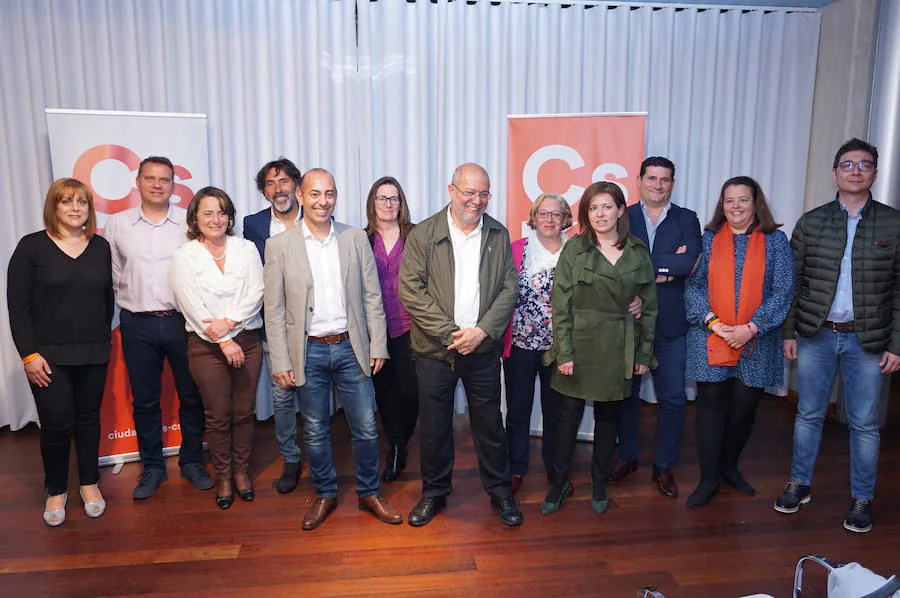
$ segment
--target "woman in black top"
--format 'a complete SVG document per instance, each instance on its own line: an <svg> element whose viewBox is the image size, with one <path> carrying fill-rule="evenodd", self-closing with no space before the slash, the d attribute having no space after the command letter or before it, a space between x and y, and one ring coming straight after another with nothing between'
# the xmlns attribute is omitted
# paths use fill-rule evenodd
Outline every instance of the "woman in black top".
<svg viewBox="0 0 900 598"><path fill-rule="evenodd" d="M41 449L48 495L43 516L46 525L57 526L64 522L67 496L69 451L72 436L75 440L82 499L88 517L102 516L106 506L97 484L99 479L98 456L100 433L100 410L111 346L110 328L114 307L110 248L106 240L95 234L96 218L90 189L76 179L67 178L54 181L47 194L42 215L46 230L27 235L20 240L9 262L7 296L11 331L31 386L41 424Z"/></svg>

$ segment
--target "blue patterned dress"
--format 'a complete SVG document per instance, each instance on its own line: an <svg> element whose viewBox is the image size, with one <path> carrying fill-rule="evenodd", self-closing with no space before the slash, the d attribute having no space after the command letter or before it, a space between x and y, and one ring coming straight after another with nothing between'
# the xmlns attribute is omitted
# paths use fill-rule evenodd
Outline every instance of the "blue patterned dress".
<svg viewBox="0 0 900 598"><path fill-rule="evenodd" d="M685 302L687 319L690 325L687 336L686 378L700 382L718 382L737 377L745 386L758 388L783 385L783 360L780 327L789 312L794 291L795 273L793 258L788 238L781 230L765 235L765 277L763 287L763 301L750 320L760 329L757 337L746 345L737 366L710 366L707 359L707 338L710 333L703 320L710 311L708 288L708 267L714 233L707 231L703 233L700 260L696 269L687 281L685 289ZM740 293L740 281L749 237L745 234L734 234L736 295Z"/></svg>

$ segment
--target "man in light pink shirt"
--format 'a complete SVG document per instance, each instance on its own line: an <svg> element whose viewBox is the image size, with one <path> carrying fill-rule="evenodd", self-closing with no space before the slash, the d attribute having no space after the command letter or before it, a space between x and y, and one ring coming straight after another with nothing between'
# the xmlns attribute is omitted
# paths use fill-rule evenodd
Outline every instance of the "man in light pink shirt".
<svg viewBox="0 0 900 598"><path fill-rule="evenodd" d="M152 156L141 161L136 181L142 204L111 216L103 230L112 250L113 283L120 311L120 327L124 356L132 389L135 428L143 469L132 495L136 499L149 498L167 478L162 442L161 381L164 359L169 361L179 398L179 421L182 437L179 459L181 474L200 490L212 489L214 483L203 465L204 412L201 398L188 369L187 352L187 336L184 317L177 311L169 281L169 271L173 252L187 241L186 234L185 210L171 205L170 198L174 189L174 168L169 158Z"/></svg>

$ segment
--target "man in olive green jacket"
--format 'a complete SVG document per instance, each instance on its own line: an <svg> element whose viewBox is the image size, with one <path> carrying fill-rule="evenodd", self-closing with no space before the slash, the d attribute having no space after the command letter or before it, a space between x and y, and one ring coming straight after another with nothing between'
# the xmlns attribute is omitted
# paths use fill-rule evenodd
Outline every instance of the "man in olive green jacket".
<svg viewBox="0 0 900 598"><path fill-rule="evenodd" d="M782 329L785 358L798 360L798 406L795 418L791 478L773 506L777 512L792 514L811 499L811 480L821 441L822 429L835 375L840 368L844 386L845 406L850 426L851 500L843 525L849 531L864 533L872 528L871 512L879 450L878 404L884 379L900 367L900 212L873 199L870 191L877 175L878 149L857 138L845 143L835 154L832 175L838 190L836 199L803 215L794 228L791 244L796 265L797 281L794 303Z"/></svg>
<svg viewBox="0 0 900 598"><path fill-rule="evenodd" d="M420 401L421 468L423 483L422 498L408 516L411 526L424 526L446 507L446 495L452 491L453 439L453 399L458 380L462 380L467 396L472 432L478 457L482 484L505 525L521 525L523 516L511 495L508 456L500 409L500 356L503 335L517 298L517 273L512 257L508 232L499 222L484 213L491 197L489 175L480 165L468 163L457 168L448 187L450 202L446 208L417 225L407 237L399 277L399 296L411 319L411 343L416 362Z"/></svg>

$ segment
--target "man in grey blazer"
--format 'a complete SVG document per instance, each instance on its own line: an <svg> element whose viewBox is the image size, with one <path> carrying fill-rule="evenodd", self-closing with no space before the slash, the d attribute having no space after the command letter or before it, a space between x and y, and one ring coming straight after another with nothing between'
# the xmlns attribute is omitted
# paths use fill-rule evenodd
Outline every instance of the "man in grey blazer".
<svg viewBox="0 0 900 598"><path fill-rule="evenodd" d="M375 418L375 395L371 376L379 371L387 355L386 328L376 264L364 231L331 220L338 194L332 174L318 167L305 174L300 187L300 200L304 211L300 224L268 240L265 250L265 320L274 382L284 387L298 387L303 424L303 440L317 497L302 521L304 531L319 527L337 506L337 484L329 428L331 415L330 392L334 384L348 420L357 479L359 506L385 523L400 524L403 518L379 493L378 439Z"/></svg>

